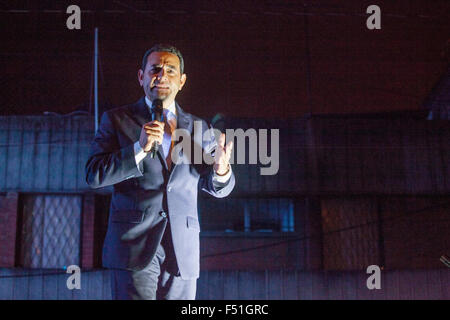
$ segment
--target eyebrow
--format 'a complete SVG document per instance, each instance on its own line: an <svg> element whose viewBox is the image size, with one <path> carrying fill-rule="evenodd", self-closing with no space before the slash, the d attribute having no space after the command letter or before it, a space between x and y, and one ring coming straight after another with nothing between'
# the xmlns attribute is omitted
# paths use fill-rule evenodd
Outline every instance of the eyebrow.
<svg viewBox="0 0 450 320"><path fill-rule="evenodd" d="M177 70L176 66L168 64L167 63L167 67L169 67L171 69ZM152 64L151 67L157 67L161 66L161 64Z"/></svg>

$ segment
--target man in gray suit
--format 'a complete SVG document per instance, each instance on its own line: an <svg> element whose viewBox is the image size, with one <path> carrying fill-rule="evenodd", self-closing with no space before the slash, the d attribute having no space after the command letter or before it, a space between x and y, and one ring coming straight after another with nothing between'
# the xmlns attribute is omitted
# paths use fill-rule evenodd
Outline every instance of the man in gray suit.
<svg viewBox="0 0 450 320"><path fill-rule="evenodd" d="M100 125L91 146L91 154L86 164L86 181L93 189L114 185L108 227L103 249L103 265L111 270L112 299L195 299L196 281L199 275L199 227L197 207L197 194L200 189L218 198L227 197L234 187L235 181L229 162L232 146L231 141L225 146L225 135L221 135L217 142L206 122L186 112L176 103L175 98L186 82L183 57L174 46L159 44L154 46L145 53L138 75L139 82L146 94L138 102L108 111L103 114ZM214 164L190 162L191 150L178 149L175 140L177 130L189 133L188 139L193 145L214 158ZM162 100L164 121L152 120L152 106L156 99ZM155 158L149 156L154 142L160 145ZM202 132L198 135L193 133L200 123Z"/></svg>

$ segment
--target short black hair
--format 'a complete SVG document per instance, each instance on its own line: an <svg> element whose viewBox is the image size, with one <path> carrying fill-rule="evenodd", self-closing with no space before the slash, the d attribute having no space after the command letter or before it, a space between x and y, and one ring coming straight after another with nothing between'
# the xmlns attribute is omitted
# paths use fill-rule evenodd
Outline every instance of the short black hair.
<svg viewBox="0 0 450 320"><path fill-rule="evenodd" d="M184 61L181 52L175 47L169 44L160 43L155 45L151 48L146 51L143 58L142 63L141 69L144 71L147 63L148 56L153 52L168 52L174 54L179 58L180 64L180 71L182 75L184 72Z"/></svg>

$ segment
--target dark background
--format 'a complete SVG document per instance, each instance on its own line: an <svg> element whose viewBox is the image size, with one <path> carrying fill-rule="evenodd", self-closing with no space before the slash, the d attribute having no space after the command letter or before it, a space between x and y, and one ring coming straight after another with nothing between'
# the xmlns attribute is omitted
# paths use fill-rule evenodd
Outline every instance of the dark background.
<svg viewBox="0 0 450 320"><path fill-rule="evenodd" d="M143 93L137 82L137 73L144 51L157 42L169 42L178 47L184 55L188 79L187 84L177 99L186 110L203 117L210 117L219 112L229 116L244 117L292 117L306 114L386 112L421 110L426 99L447 67L450 33L449 0L421 1L225 1L122 1L6 1L0 4L0 26L1 114L41 114L45 111L68 113L78 110L92 111L94 27L99 27L100 68L100 113L112 107L137 101ZM366 25L366 9L371 3L381 7L381 30L367 30ZM66 9L71 3L81 7L81 30L68 30L66 26Z"/></svg>

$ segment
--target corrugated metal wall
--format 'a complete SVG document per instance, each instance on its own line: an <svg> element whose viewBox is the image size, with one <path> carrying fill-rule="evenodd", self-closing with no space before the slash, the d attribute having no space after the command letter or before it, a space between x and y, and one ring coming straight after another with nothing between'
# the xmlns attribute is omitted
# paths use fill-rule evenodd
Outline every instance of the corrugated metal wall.
<svg viewBox="0 0 450 320"><path fill-rule="evenodd" d="M360 272L309 272L289 270L254 272L238 271L226 272L218 271L202 273L198 282L198 299L218 300L227 299L250 300L256 299L279 300L323 300L360 299L364 300L381 299L450 299L450 273L449 269L428 270L414 271L409 270L381 272L381 290L368 290L366 283L367 279L370 275L366 274L365 270Z"/></svg>
<svg viewBox="0 0 450 320"><path fill-rule="evenodd" d="M197 299L206 300L253 300L257 299L266 300L306 300L375 299L434 299L450 299L450 269L444 269L425 270L381 271L381 290L369 290L366 285L367 278L371 276L364 271L358 272L310 272L287 270L253 272L245 271L214 271L202 272L197 283ZM109 271L105 270L90 270L81 274L81 289L68 290L66 286L66 282L69 276L60 270L48 271L49 275L36 275L43 271L0 269L0 300L7 299L47 299L70 300L84 299L93 300L111 300Z"/></svg>
<svg viewBox="0 0 450 320"><path fill-rule="evenodd" d="M362 194L366 193L389 194L450 194L450 121L429 121L409 119L340 119L314 118L309 120L297 119L288 121L253 119L236 119L228 122L233 124L231 128L280 129L280 167L278 173L272 176L260 176L260 165L233 165L238 180L233 195L245 195L340 194ZM77 192L90 190L84 180L84 168L89 152L89 145L93 135L93 122L91 117L80 116L76 117L35 116L23 117L0 117L0 192L10 191L31 192Z"/></svg>
<svg viewBox="0 0 450 320"><path fill-rule="evenodd" d="M14 269L0 268L0 300L51 300L55 299L62 300L96 300L111 299L111 294L109 276L109 272L105 270L92 270L82 273L81 278L81 290L68 290L66 282L70 275L66 273L61 269L22 269L16 268Z"/></svg>
<svg viewBox="0 0 450 320"><path fill-rule="evenodd" d="M428 121L409 119L391 119L314 119L308 123L312 131L311 135L314 139L313 146L309 153L314 163L310 192L350 194L450 194L450 188L450 121Z"/></svg>
<svg viewBox="0 0 450 320"><path fill-rule="evenodd" d="M309 119L282 120L232 119L226 121L230 128L257 128L280 129L280 166L278 174L273 176L260 176L259 165L233 165L238 181L234 193L243 194L383 194L450 194L450 121L429 121L413 119L390 118L386 114L383 118L353 117L317 117Z"/></svg>
<svg viewBox="0 0 450 320"><path fill-rule="evenodd" d="M13 116L9 117L0 117L0 191L41 192L79 192L89 189L84 179L84 167L88 156L90 142L93 137L93 122L92 117L81 116L71 117L43 116Z"/></svg>
<svg viewBox="0 0 450 320"><path fill-rule="evenodd" d="M260 171L262 167L268 167L271 165L257 165L237 164L236 157L233 166L237 181L233 194L244 195L270 195L274 196L287 195L287 196L300 193L308 193L311 189L310 183L312 178L311 173L314 172L308 159L308 150L312 147L311 142L311 138L308 131L307 120L300 119L279 121L275 120L271 121L262 119L231 119L226 122L233 125L226 128L235 129L241 128L245 131L253 127L258 132L259 129L268 129L268 150L269 156L271 151L270 140L270 129L278 129L280 134L279 145L279 169L276 175L261 175ZM239 152L237 144L235 143L235 153ZM247 156L249 151L248 144L245 150ZM260 137L258 137L258 143L260 143Z"/></svg>

